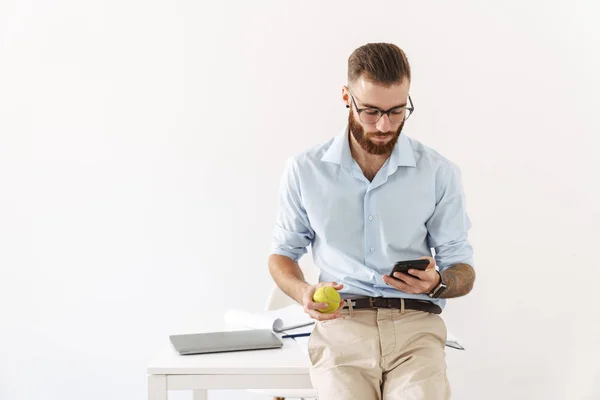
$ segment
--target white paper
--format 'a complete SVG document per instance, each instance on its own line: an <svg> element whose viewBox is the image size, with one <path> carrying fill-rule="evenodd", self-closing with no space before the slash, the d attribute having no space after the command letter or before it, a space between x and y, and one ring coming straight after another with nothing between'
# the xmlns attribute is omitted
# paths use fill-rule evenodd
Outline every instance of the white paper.
<svg viewBox="0 0 600 400"><path fill-rule="evenodd" d="M457 349L461 350L465 350L464 345L463 347L461 343L460 345L459 339L450 332L447 332L447 335L446 346Z"/></svg>
<svg viewBox="0 0 600 400"><path fill-rule="evenodd" d="M309 325L315 323L303 310L297 303L292 305L276 310L259 313L250 312L242 310L236 309L229 310L225 313L224 318L227 325L243 327L255 329L270 329L276 332L281 332L286 330Z"/></svg>

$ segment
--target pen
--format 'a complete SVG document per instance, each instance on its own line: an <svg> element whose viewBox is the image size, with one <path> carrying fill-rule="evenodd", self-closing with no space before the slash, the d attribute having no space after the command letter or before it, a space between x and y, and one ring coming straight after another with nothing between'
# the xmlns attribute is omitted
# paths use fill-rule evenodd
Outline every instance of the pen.
<svg viewBox="0 0 600 400"><path fill-rule="evenodd" d="M282 338L291 338L302 337L306 337L311 335L311 333L300 333L298 334L291 334L283 335Z"/></svg>

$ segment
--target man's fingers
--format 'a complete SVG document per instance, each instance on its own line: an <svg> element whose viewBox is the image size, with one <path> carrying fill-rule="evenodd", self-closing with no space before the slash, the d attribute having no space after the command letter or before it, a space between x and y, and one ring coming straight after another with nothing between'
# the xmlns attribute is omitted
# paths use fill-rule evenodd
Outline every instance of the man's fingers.
<svg viewBox="0 0 600 400"><path fill-rule="evenodd" d="M384 282L393 287L400 290L401 285L407 286L400 281L396 279L394 279L388 275L383 275L383 278Z"/></svg>
<svg viewBox="0 0 600 400"><path fill-rule="evenodd" d="M427 259L429 262L429 264L426 269L436 268L435 267L435 261L433 257L427 256L425 256L420 258L421 259Z"/></svg>
<svg viewBox="0 0 600 400"><path fill-rule="evenodd" d="M333 288L338 291L343 288L343 284L339 284L336 282L323 282L319 284L311 287L306 291L301 302L304 304L304 311L314 319L321 321L338 318L342 316L339 311L340 311L346 303L342 300L337 310L331 314L320 313L319 310L326 309L329 305L326 303L318 303L313 301L314 294L318 288L328 286Z"/></svg>
<svg viewBox="0 0 600 400"><path fill-rule="evenodd" d="M332 287L337 290L339 290L343 288L343 284L339 284L336 282L329 282L327 283L326 283L322 286L328 286Z"/></svg>
<svg viewBox="0 0 600 400"><path fill-rule="evenodd" d="M389 285L397 289L406 293L412 294L415 292L414 291L411 286L404 282L393 278L387 275L383 275L383 280Z"/></svg>
<svg viewBox="0 0 600 400"><path fill-rule="evenodd" d="M324 309L328 307L328 304L326 303L317 303L310 301L312 302L308 302L306 306L308 310L315 310Z"/></svg>
<svg viewBox="0 0 600 400"><path fill-rule="evenodd" d="M424 293L428 288L431 284L432 277L431 270L422 271L414 269L410 269L409 274L399 273L397 272L393 274L396 278L400 279L406 283L411 289L401 289L401 290L411 294Z"/></svg>
<svg viewBox="0 0 600 400"><path fill-rule="evenodd" d="M396 279L384 274L383 278L384 282L398 290L410 294L420 294L424 293L428 290L430 281L429 278L426 280L422 280L399 273L402 280Z"/></svg>
<svg viewBox="0 0 600 400"><path fill-rule="evenodd" d="M342 317L342 315L338 312L337 312L330 314L321 313L317 311L313 310L309 310L309 315L314 319L320 321L330 320Z"/></svg>
<svg viewBox="0 0 600 400"><path fill-rule="evenodd" d="M326 308L328 304L325 304L325 307L318 307L321 303L311 303L317 306L316 308L307 308L306 312L314 319L320 321L330 320L342 317L341 310L346 304L344 300L340 301L340 305L336 311L332 313L323 313L318 311L319 308Z"/></svg>
<svg viewBox="0 0 600 400"><path fill-rule="evenodd" d="M311 318L318 320L320 320L321 316L321 313L317 311L313 310L308 310L308 313Z"/></svg>
<svg viewBox="0 0 600 400"><path fill-rule="evenodd" d="M396 272L395 274L394 272L394 277L403 281L407 284L411 286L417 286L420 279L416 277L411 275L398 272Z"/></svg>
<svg viewBox="0 0 600 400"><path fill-rule="evenodd" d="M306 308L309 310L318 310L327 308L329 305L326 303L318 303L311 302L307 303ZM336 311L338 311L342 309L345 305L346 304L344 300L340 301L340 305Z"/></svg>
<svg viewBox="0 0 600 400"><path fill-rule="evenodd" d="M415 269L411 269L409 271L408 270L409 276L413 276L419 279L424 280L422 279L427 279L428 275L429 274L425 271L423 271Z"/></svg>

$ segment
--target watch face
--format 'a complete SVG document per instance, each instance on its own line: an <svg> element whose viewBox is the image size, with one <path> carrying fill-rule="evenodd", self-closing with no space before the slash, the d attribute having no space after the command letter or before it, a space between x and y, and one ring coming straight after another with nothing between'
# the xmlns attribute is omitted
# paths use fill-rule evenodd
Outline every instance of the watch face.
<svg viewBox="0 0 600 400"><path fill-rule="evenodd" d="M436 296L439 297L442 293L446 291L447 287L445 284L442 284L438 291L437 290Z"/></svg>
<svg viewBox="0 0 600 400"><path fill-rule="evenodd" d="M431 294L430 297L433 298L438 298L447 288L447 287L444 283L440 283L434 290Z"/></svg>

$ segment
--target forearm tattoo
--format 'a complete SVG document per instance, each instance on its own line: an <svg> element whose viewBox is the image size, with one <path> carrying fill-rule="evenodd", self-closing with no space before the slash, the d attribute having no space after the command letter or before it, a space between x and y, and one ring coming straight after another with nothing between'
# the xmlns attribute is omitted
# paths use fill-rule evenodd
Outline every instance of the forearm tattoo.
<svg viewBox="0 0 600 400"><path fill-rule="evenodd" d="M451 298L463 296L469 293L473 287L475 279L475 271L470 265L462 263L453 265L442 272L443 279L448 288L441 295L442 298Z"/></svg>

